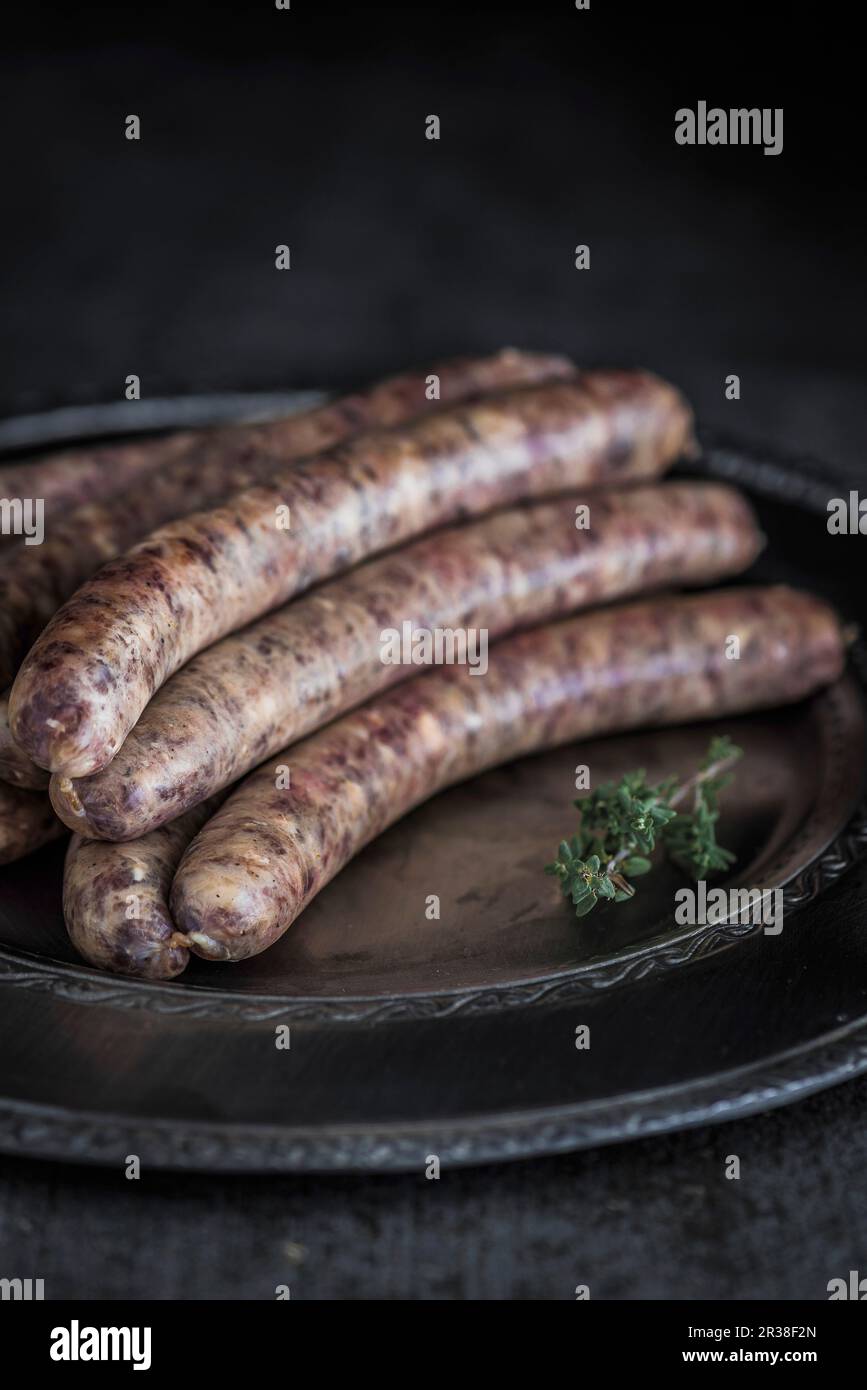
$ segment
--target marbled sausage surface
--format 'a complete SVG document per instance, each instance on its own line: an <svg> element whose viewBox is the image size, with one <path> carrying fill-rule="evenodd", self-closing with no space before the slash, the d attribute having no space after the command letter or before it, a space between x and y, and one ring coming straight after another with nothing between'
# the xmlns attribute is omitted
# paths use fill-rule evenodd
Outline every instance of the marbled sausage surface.
<svg viewBox="0 0 867 1390"><path fill-rule="evenodd" d="M117 756L98 774L73 781L54 776L51 792L56 812L74 831L115 841L137 838L238 779L270 755L399 680L418 673L418 666L382 663L381 632L400 629L484 630L493 638L516 628L541 623L575 610L664 587L706 584L745 570L761 548L761 537L749 503L732 488L717 483L683 482L581 495L589 506L588 529L576 528L576 497L513 508L468 525L443 530L353 570L205 650L173 676L148 705ZM3 769L2 709L0 705L0 776Z"/></svg>
<svg viewBox="0 0 867 1390"><path fill-rule="evenodd" d="M49 517L46 538L41 545L14 547L14 554L0 568L0 688L12 681L19 662L53 614L97 568L164 523L211 505L240 489L263 482L289 460L317 452L362 429L396 425L448 402L465 400L483 392L575 374L572 365L562 357L507 350L487 358L460 359L396 377L314 409L265 424L204 431L187 447L188 435L135 448L163 448L170 456L163 465L115 495L99 497L61 518ZM427 400L427 382L432 372L439 378L440 400Z"/></svg>
<svg viewBox="0 0 867 1390"><path fill-rule="evenodd" d="M72 837L66 856L63 887L63 910L67 931L74 946L89 963L100 968L146 978L169 979L182 972L189 960L189 950L176 937L167 902L173 875L184 850L221 800L216 797L166 826L134 842L121 845Z"/></svg>
<svg viewBox="0 0 867 1390"><path fill-rule="evenodd" d="M238 787L185 851L170 898L174 922L195 953L213 960L239 960L262 951L278 939L310 901L364 845L435 792L500 763L568 741L631 728L661 726L793 702L838 677L844 666L844 644L836 614L821 599L781 586L733 589L632 603L530 630L493 646L487 676L475 679L464 668L443 667L396 687L264 764ZM731 657L733 635L738 638L740 657Z"/></svg>
<svg viewBox="0 0 867 1390"><path fill-rule="evenodd" d="M12 735L38 765L68 777L91 775L111 761L157 688L197 652L325 578L428 530L516 502L578 488L637 482L658 476L692 441L692 415L676 389L645 372L603 371L505 393L435 413L402 430L371 432L273 474L269 483L240 492L220 507L173 522L97 572L57 614L24 661L9 700Z"/></svg>

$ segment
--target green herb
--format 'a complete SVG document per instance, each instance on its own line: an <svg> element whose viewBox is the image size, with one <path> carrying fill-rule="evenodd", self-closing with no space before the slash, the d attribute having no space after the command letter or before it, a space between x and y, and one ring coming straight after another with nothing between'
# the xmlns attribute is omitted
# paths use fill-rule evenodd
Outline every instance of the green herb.
<svg viewBox="0 0 867 1390"><path fill-rule="evenodd" d="M735 856L716 843L719 793L731 781L731 769L743 753L728 737L713 738L696 774L681 783L674 776L651 786L643 770L627 773L619 782L607 781L588 797L574 801L581 812L579 828L569 841L561 841L556 860L545 867L545 872L559 879L564 896L571 900L577 917L585 916L602 900L617 902L633 897L635 890L629 880L650 872L653 866L649 857L660 843L672 861L696 880L732 864ZM689 810L675 809L691 797Z"/></svg>

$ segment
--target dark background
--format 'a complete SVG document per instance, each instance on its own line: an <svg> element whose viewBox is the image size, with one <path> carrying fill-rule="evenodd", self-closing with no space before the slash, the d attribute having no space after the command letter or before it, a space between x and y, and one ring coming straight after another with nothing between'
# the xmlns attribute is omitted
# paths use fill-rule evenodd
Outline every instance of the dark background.
<svg viewBox="0 0 867 1390"><path fill-rule="evenodd" d="M174 7L30 5L0 68L5 216L0 234L0 412L121 397L126 374L140 374L144 395L231 387L340 386L440 354L513 343L566 350L583 362L644 363L678 380L706 420L855 462L863 436L864 230L857 199L864 179L854 102L856 47L841 6L798 7L732 3L720 8L595 0L585 13L568 0L527 5L346 6L323 0L294 0L286 13L267 0L236 7L181 2ZM785 107L784 153L771 158L755 147L680 147L674 142L674 111L703 99L710 104ZM729 371L742 376L742 400L725 402L722 382ZM124 118L133 112L143 120L140 143L124 139ZM433 111L442 119L441 141L425 140L424 120ZM591 271L574 270L573 247L591 245ZM292 271L274 269L274 247L291 246Z"/></svg>
<svg viewBox="0 0 867 1390"><path fill-rule="evenodd" d="M144 396L243 388L338 387L441 355L516 345L565 350L580 361L647 365L676 380L694 401L702 424L824 458L862 479L865 423L863 156L852 10L841 6L699 6L548 3L409 7L293 1L287 13L264 1L243 6L179 4L169 8L32 5L6 25L0 75L3 216L0 228L0 417L64 404L121 399L126 374L140 374ZM591 1282L594 1297L824 1297L828 1277L867 1265L864 1080L765 1118L590 1154L424 1179L232 1180L148 1178L133 1192L120 1177L0 1159L0 1244L3 1268L46 1277L49 1296L272 1297L275 1282L291 1282L294 1297L570 1297L576 1282ZM702 100L723 106L785 107L783 154L771 158L755 147L681 148L674 143L674 111ZM722 1159L739 1153L744 1179L721 1181ZM591 245L591 271L573 269L574 246ZM274 270L274 246L291 246L292 271ZM128 113L142 117L141 142L123 138ZM724 378L740 375L742 400L725 401ZM441 116L442 140L424 139L427 114Z"/></svg>

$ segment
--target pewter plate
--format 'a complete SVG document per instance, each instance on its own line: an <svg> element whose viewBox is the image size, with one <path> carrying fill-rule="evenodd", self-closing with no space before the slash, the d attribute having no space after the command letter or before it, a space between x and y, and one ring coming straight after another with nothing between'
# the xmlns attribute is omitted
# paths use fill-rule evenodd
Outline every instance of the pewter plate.
<svg viewBox="0 0 867 1390"><path fill-rule="evenodd" d="M796 707L708 725L620 736L521 760L432 799L367 849L312 905L282 941L262 957L230 967L196 961L181 981L155 986L112 977L79 965L64 935L60 906L61 845L0 871L0 1148L9 1152L119 1165L133 1152L151 1166L212 1170L421 1169L431 1153L447 1164L517 1158L723 1119L790 1101L867 1069L867 933L865 921L864 652L857 640L848 673L837 685ZM642 765L654 774L693 767L712 732L729 731L747 751L734 798L729 796L719 835L739 858L725 885L783 889L783 931L768 935L759 921L678 927L672 914L678 875L663 868L645 881L635 901L577 924L541 868L572 822L574 767L589 762L596 780ZM689 471L734 479L754 497L770 544L750 579L800 582L835 600L848 619L865 627L864 598L851 580L863 541L826 533L826 500L849 490L815 462L795 464L743 446L708 440L704 458ZM56 440L59 424L30 417L11 434L17 445ZM189 420L189 402L160 402L153 428ZM94 438L117 426L97 409L75 426ZM293 403L251 398L231 410L249 416ZM590 1026L590 1049L574 1046L580 1024ZM289 1025L289 1049L274 1045L280 1025ZM225 402L214 401L212 418L226 418ZM440 917L430 919L427 903L436 894ZM199 400L196 419L210 418Z"/></svg>

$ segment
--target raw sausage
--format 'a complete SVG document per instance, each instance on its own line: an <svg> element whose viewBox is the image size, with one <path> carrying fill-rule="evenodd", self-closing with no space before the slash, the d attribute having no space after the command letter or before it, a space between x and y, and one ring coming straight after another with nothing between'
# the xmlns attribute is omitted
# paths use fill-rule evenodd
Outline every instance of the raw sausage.
<svg viewBox="0 0 867 1390"><path fill-rule="evenodd" d="M462 359L422 372L406 374L321 407L260 426L232 427L202 433L200 443L114 498L88 503L53 524L42 546L15 547L15 562L0 568L0 689L13 679L18 663L57 609L101 565L164 523L214 504L235 491L265 481L290 460L327 447L361 429L403 422L444 402L466 400L485 390L569 376L575 370L564 358L508 350L485 359ZM440 401L425 398L432 372L439 379Z"/></svg>
<svg viewBox="0 0 867 1390"><path fill-rule="evenodd" d="M0 783L0 865L22 858L54 839L66 833L66 828L55 816L48 797L44 792L27 790Z"/></svg>
<svg viewBox="0 0 867 1390"><path fill-rule="evenodd" d="M109 763L155 690L194 653L328 575L436 525L524 497L549 494L567 487L656 476L691 440L691 415L676 390L648 374L602 371L571 381L516 391L424 419L403 433L372 433L275 475L269 485L242 492L221 508L169 525L94 576L60 612L24 662L9 703L12 733L38 765L70 777L88 775Z"/></svg>
<svg viewBox="0 0 867 1390"><path fill-rule="evenodd" d="M98 774L81 779L52 778L51 795L57 814L73 829L92 837L120 840L137 838L238 779L263 759L412 672L412 667L382 662L382 630L479 631L494 636L580 608L658 587L709 583L746 568L759 552L762 540L750 507L740 494L721 484L673 483L593 496L588 530L576 528L576 499L530 505L500 513L475 524L446 530L359 567L199 654L156 694L114 760Z"/></svg>
<svg viewBox="0 0 867 1390"><path fill-rule="evenodd" d="M43 500L47 520L52 521L65 510L79 506L93 499L104 500L122 491L139 478L167 465L193 447L200 437L195 431L184 431L157 438L52 453L25 463L0 465L0 498ZM13 539L4 535L2 540Z"/></svg>
<svg viewBox="0 0 867 1390"><path fill-rule="evenodd" d="M63 910L68 934L74 946L89 964L116 972L154 979L169 979L184 971L190 954L182 938L177 938L167 903L173 875L185 848L223 798L216 796L179 819L137 841L121 845L92 841L73 835L66 855L63 886Z"/></svg>
<svg viewBox="0 0 867 1390"><path fill-rule="evenodd" d="M196 652L326 577L434 527L520 500L608 482L635 482L658 475L691 441L691 413L674 388L646 373L608 371L506 393L423 418L404 431L369 433L274 474L269 484L239 493L222 507L170 524L100 571L65 605L24 661L9 702L13 735L37 764L68 777L86 776L103 768L115 754L156 689Z"/></svg>
<svg viewBox="0 0 867 1390"><path fill-rule="evenodd" d="M399 686L263 765L234 792L191 844L180 864L171 895L172 917L195 953L212 960L239 960L260 952L276 941L321 888L368 842L433 793L496 764L572 740L640 726L660 726L795 701L840 675L844 662L844 644L836 614L819 598L781 587L728 589L686 597L664 597L600 611L526 632L494 646L487 675L477 680L458 667L444 667ZM279 789L278 768L289 767L289 789ZM739 637L740 659L729 658L731 635Z"/></svg>
<svg viewBox="0 0 867 1390"><path fill-rule="evenodd" d="M427 402L426 393L432 372L439 383L439 401L448 402L524 382L568 377L575 370L565 358L506 349L488 358L463 358L440 364L426 374L410 373L381 382L363 393L341 399L325 407L254 428L239 426L197 435L173 436L176 454L187 456L164 474L112 503L84 507L53 527L50 538L39 548L28 548L16 557L15 569L0 577L0 674L10 680L19 659L60 603L99 565L158 523L221 497L227 491L272 473L276 463L330 442L358 426L373 423L392 425L438 403ZM0 695L0 778L31 789L47 787L48 778L13 740L8 720L9 691ZM190 438L197 440L196 453L191 452Z"/></svg>
<svg viewBox="0 0 867 1390"><path fill-rule="evenodd" d="M8 720L8 692L0 697L0 782L5 782L17 786L32 789L48 789L50 775L45 770L37 767L12 738Z"/></svg>
<svg viewBox="0 0 867 1390"><path fill-rule="evenodd" d="M145 710L117 757L96 775L74 781L53 777L51 795L57 813L74 831L115 841L137 838L236 780L270 755L414 671L411 665L383 664L380 637L384 630L486 631L491 637L598 603L660 587L709 583L747 568L761 548L761 538L750 505L732 488L716 483L671 483L587 496L589 528L576 527L576 497L510 509L473 524L445 530L357 568L199 654L161 689Z"/></svg>

